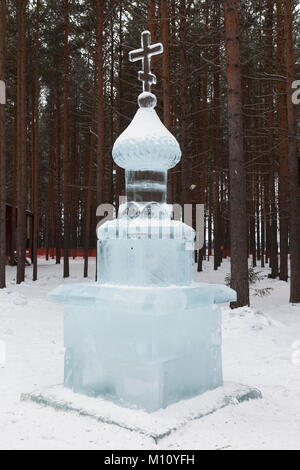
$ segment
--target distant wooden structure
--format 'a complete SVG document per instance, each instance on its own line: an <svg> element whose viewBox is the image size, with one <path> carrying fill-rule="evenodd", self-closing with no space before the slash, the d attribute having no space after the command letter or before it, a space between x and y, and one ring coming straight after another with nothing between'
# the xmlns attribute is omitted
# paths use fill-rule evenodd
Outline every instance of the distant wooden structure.
<svg viewBox="0 0 300 470"><path fill-rule="evenodd" d="M7 203L6 208L6 254L7 258L11 261L10 257L11 259L13 249L13 245L16 246L16 239L13 244L13 232L16 237L17 219L17 208L16 211L16 218L15 216L16 222L15 231L13 231L13 207ZM26 244L26 248L27 252L26 256L32 259L33 245L33 225L34 215L31 211L27 210L26 213L26 225L27 229Z"/></svg>

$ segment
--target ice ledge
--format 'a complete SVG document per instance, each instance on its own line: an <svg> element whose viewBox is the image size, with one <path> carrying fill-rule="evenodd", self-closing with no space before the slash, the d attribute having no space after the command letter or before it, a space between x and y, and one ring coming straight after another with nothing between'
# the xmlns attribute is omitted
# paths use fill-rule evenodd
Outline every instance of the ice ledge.
<svg viewBox="0 0 300 470"><path fill-rule="evenodd" d="M113 239L132 239L155 240L170 240L170 244L174 240L183 240L194 243L195 237L195 230L190 226L179 221L164 219L144 219L139 217L131 220L127 218L121 219L116 219L112 221L106 222L98 228L97 233L98 240Z"/></svg>
<svg viewBox="0 0 300 470"><path fill-rule="evenodd" d="M121 305L125 302L131 302L133 307L138 304L144 303L146 301L154 306L166 306L169 298L173 303L176 298L176 304L178 308L185 308L188 302L196 300L197 304L218 304L236 301L236 292L230 288L224 285L215 284L197 283L195 282L188 286L173 286L163 287L155 286L143 287L108 284L86 283L61 285L48 294L48 300L52 302L68 304L81 305L97 303L102 303L112 299Z"/></svg>

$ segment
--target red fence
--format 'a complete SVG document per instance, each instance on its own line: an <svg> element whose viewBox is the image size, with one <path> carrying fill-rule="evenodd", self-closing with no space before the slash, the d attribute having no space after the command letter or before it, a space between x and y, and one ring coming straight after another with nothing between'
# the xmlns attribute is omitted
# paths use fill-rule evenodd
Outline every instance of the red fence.
<svg viewBox="0 0 300 470"><path fill-rule="evenodd" d="M69 252L69 257L74 259L80 257L84 257L84 250L82 249L70 249ZM38 257L42 258L46 258L47 250L45 249L38 249ZM50 249L49 248L48 253L49 258L55 258L56 256L56 249ZM91 249L90 251L89 249L89 257L96 257L96 251L95 249ZM61 257L65 256L64 255L63 248L61 251ZM29 251L27 255L30 259L30 252Z"/></svg>

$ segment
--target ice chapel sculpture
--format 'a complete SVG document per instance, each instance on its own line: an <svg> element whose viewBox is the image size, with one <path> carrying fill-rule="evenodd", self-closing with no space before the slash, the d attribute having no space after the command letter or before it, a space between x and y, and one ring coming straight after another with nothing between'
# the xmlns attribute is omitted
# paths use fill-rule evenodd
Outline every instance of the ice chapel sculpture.
<svg viewBox="0 0 300 470"><path fill-rule="evenodd" d="M207 391L222 385L221 322L221 313L217 304L235 300L236 293L224 285L201 284L193 282L193 247L195 236L194 230L182 222L172 218L172 206L167 204L166 197L167 185L167 172L179 162L181 157L180 147L174 136L165 128L155 111L156 98L151 92L151 85L157 82L150 69L151 55L163 52L162 44L150 45L150 32L142 32L142 47L128 55L131 61L142 60L143 66L138 78L143 82L143 91L138 98L139 108L131 123L116 141L113 150L113 157L116 164L125 169L127 202L120 206L117 219L104 223L98 230L98 283L66 284L58 288L49 295L50 300L65 303L65 386L78 393L94 396L102 396L126 406L142 408L151 412L175 402Z"/></svg>

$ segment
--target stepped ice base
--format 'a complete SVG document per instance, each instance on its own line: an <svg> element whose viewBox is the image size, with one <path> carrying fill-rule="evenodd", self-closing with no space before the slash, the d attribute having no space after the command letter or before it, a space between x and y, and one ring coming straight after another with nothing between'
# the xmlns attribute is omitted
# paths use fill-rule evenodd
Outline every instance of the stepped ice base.
<svg viewBox="0 0 300 470"><path fill-rule="evenodd" d="M88 417L102 423L116 425L122 428L137 432L152 438L157 442L164 437L179 429L190 421L200 419L217 411L229 405L236 405L247 400L263 398L260 391L254 388L239 384L229 382L225 382L223 386L199 396L173 404L166 409L162 409L150 414L142 410L125 408L99 397L95 398L83 396L72 392L72 391L61 386L52 387L44 390L22 395L21 399L24 401L30 401L59 410L67 412L75 412L82 416Z"/></svg>
<svg viewBox="0 0 300 470"><path fill-rule="evenodd" d="M133 406L151 412L166 407L172 403L216 388L222 385L221 321L221 312L216 304L237 299L235 292L223 285L195 284L188 287L134 287L124 287L109 285L87 284L69 285L59 286L48 298L53 301L66 303L65 320L65 386L76 392L90 396L104 396L124 406Z"/></svg>

